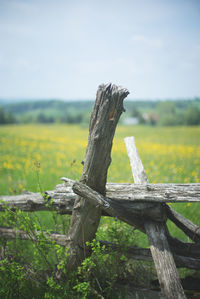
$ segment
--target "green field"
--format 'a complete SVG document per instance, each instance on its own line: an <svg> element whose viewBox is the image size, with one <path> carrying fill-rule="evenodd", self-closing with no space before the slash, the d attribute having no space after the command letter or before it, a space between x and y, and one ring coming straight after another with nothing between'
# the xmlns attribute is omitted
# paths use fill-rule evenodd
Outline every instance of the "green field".
<svg viewBox="0 0 200 299"><path fill-rule="evenodd" d="M59 183L62 176L77 180L81 177L82 167L81 161L84 157L87 144L88 133L88 129L76 126L62 125L19 125L15 126L0 126L0 194L19 194L25 190L36 192L40 191L51 190ZM109 169L108 176L108 182L132 182L132 177L128 159L124 143L123 138L127 136L135 136L137 147L147 173L150 183L199 183L200 173L200 127L164 127L118 126L114 140L112 155L112 163ZM175 204L175 209L181 212L184 216L189 218L200 226L199 209L199 204ZM186 238L171 225L170 228L183 239Z"/></svg>
<svg viewBox="0 0 200 299"><path fill-rule="evenodd" d="M55 212L41 212L29 213L18 211L7 210L0 213L0 226L6 226L24 230L31 237L37 237L37 242L25 241L17 239L10 241L1 239L0 244L3 257L0 261L0 298L15 298L17 293L19 298L97 298L94 289L109 298L127 298L117 291L113 292L115 287L121 279L132 285L146 287L151 280L156 278L155 271L152 263L138 261L127 259L123 252L103 252L98 243L92 243L93 254L83 262L77 273L74 273L71 279L57 281L55 275L59 266L66 271L67 257L67 250L51 241L43 235L44 231L66 234L70 219L70 215L60 215ZM11 126L0 126L0 195L19 194L26 190L34 192L41 192L52 189L61 182L60 178L64 176L75 180L79 180L82 170L81 162L84 158L87 145L88 129L83 127L64 125L13 125ZM200 127L170 127L118 126L112 150L112 161L108 174L108 182L133 182L132 175L123 139L127 136L135 136L137 147L149 179L150 183L199 183L200 173ZM111 217L102 217L97 233L97 240L104 240L119 244L124 248L128 245L136 245L142 247L149 247L146 236L132 227ZM181 204L172 204L174 208L200 226L199 203L183 203ZM172 235L185 241L189 241L186 235L169 222L168 226ZM182 268L179 274L183 277L189 273ZM39 238L35 234L35 230L41 232Z"/></svg>

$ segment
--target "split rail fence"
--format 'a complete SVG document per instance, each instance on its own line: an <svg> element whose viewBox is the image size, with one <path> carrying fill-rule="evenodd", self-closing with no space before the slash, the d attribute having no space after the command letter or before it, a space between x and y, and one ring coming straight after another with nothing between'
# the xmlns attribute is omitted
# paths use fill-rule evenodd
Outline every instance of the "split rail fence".
<svg viewBox="0 0 200 299"><path fill-rule="evenodd" d="M28 192L15 196L0 196L0 211L5 210L5 202L8 208L32 212L53 209L62 214L72 214L70 226L67 235L53 234L47 235L59 244L68 248L69 252L69 260L67 266L67 272L75 270L90 253L84 243L93 239L97 230L101 216L114 216L145 233L149 241L150 249L131 247L127 248L127 255L133 259L142 260L153 260L154 262L163 297L172 299L186 298L180 280L177 267L183 267L200 270L200 227L196 225L172 209L167 203L180 202L200 202L200 184L150 184L148 180L137 150L134 137L124 138L131 166L134 184L107 183L107 171L111 161L111 156L112 143L116 127L121 114L124 110L123 105L123 100L129 93L127 89L111 84L101 84L98 89L95 103L90 122L88 144L85 158L82 162L83 170L80 181L76 182L64 177L62 179L65 183L57 185L54 191L46 191L44 197L39 193ZM0 238L13 239L17 238L26 240L30 238L26 232L14 228L0 227ZM166 224L168 218L189 237L192 242L186 243L171 236ZM120 246L101 241L99 242L112 250L118 250ZM47 204L47 198L51 200L51 208ZM58 269L57 278L62 277Z"/></svg>

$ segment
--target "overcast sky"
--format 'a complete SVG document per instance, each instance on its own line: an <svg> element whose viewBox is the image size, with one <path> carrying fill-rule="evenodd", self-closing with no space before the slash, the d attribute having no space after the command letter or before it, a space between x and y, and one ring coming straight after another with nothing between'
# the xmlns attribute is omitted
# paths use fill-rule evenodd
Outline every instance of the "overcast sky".
<svg viewBox="0 0 200 299"><path fill-rule="evenodd" d="M94 99L99 84L111 82L128 88L130 92L129 98L157 99L189 97L200 96L200 0L45 0L0 0L0 98L51 98L70 99L85 98Z"/></svg>

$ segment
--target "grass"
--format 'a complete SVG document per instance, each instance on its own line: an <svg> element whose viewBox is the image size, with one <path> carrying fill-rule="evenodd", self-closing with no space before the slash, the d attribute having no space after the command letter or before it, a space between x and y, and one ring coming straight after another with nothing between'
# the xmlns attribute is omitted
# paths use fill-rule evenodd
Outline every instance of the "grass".
<svg viewBox="0 0 200 299"><path fill-rule="evenodd" d="M36 192L40 191L40 186L43 190L50 190L54 188L56 184L60 183L60 177L65 176L77 180L81 177L82 167L81 161L84 157L87 144L88 132L88 128L82 128L77 126L63 125L19 125L15 126L0 126L0 194L18 194L25 190ZM127 136L135 136L137 147L150 182L153 183L198 183L200 176L200 127L154 127L132 126L131 127L119 126L117 129L114 141L112 155L112 163L108 172L108 182L132 182L132 176L123 138ZM174 208L200 226L199 210L198 212L199 204L173 204ZM98 233L103 237L103 232L111 225L115 225L112 219L103 218L101 222L101 226ZM184 240L188 240L183 234L171 224L169 224L170 229L174 235ZM43 211L41 218L48 227L51 226L51 216ZM143 245L147 243L144 236L138 237L138 242ZM63 221L58 220L61 226Z"/></svg>

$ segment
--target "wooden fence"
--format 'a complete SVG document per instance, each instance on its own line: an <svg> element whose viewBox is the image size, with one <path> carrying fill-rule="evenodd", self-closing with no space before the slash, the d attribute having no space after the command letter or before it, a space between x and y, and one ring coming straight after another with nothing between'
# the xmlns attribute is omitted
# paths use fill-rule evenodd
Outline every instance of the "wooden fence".
<svg viewBox="0 0 200 299"><path fill-rule="evenodd" d="M93 239L97 230L101 216L114 216L147 234L150 245L150 249L134 247L129 247L126 252L129 257L139 260L153 260L155 265L162 293L164 298L186 298L180 280L177 267L183 267L200 270L200 228L196 225L172 209L167 203L174 202L200 202L200 184L149 184L147 177L136 147L134 137L124 138L131 166L134 184L128 184L106 183L108 168L111 162L110 156L114 134L120 115L124 111L123 100L128 94L127 89L111 84L99 86L90 122L88 145L85 158L82 162L83 166L83 172L80 182L76 182L64 177L62 179L64 183L56 186L54 191L46 191L44 196L39 193L32 193L28 192L15 196L0 196L0 210L5 210L5 205L13 210L17 208L28 212L47 210L55 210L62 214L72 214L70 226L67 235L55 234L46 234L60 245L69 247L69 260L67 266L67 271L75 270L90 253L85 246L85 242ZM26 240L30 239L26 232L6 227L0 227L0 238L13 239L17 238ZM192 242L185 243L171 236L166 224L168 218L187 235ZM113 250L118 250L120 246L101 241L100 243ZM62 273L57 270L57 278L61 277ZM46 204L51 198L51 206Z"/></svg>

